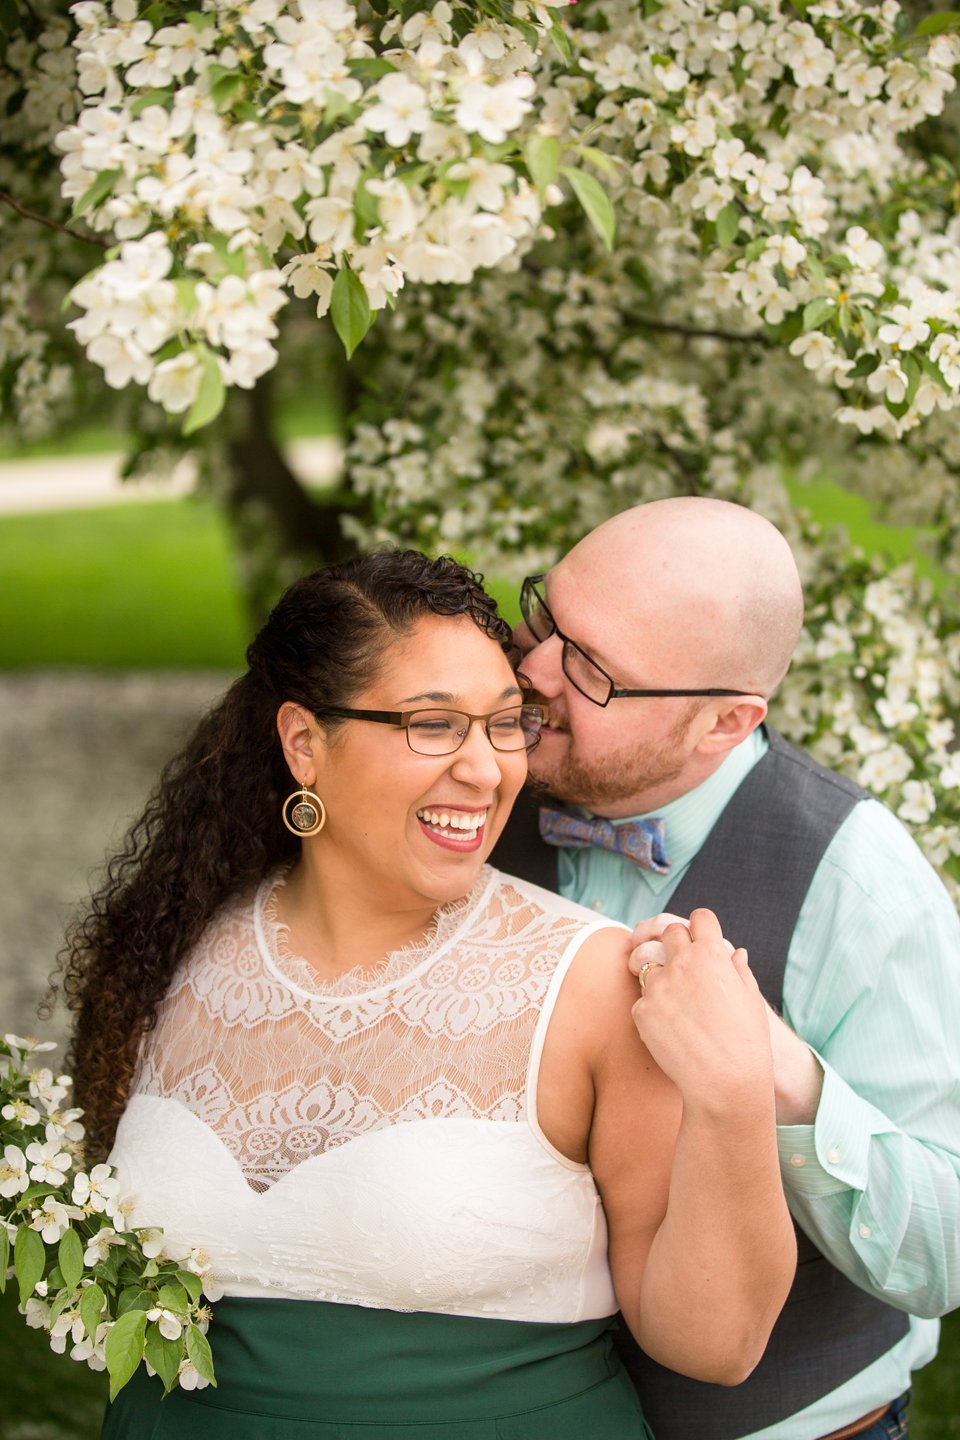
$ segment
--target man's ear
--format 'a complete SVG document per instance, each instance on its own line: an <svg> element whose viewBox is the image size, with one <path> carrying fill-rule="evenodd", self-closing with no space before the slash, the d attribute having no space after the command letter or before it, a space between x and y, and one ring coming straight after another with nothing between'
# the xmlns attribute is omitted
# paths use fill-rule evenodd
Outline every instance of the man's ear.
<svg viewBox="0 0 960 1440"><path fill-rule="evenodd" d="M284 702L277 715L277 728L285 758L292 775L297 783L311 787L316 781L319 733L314 719L303 707L291 702Z"/></svg>
<svg viewBox="0 0 960 1440"><path fill-rule="evenodd" d="M768 708L767 702L762 696L753 695L737 698L736 703L724 703L725 708L713 710L713 724L706 728L697 743L696 750L702 755L716 755L728 752L744 741L765 719Z"/></svg>

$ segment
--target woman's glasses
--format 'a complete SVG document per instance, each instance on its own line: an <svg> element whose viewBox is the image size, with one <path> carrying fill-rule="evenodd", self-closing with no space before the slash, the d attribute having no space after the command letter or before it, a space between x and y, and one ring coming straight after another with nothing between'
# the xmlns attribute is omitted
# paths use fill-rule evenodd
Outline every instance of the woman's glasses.
<svg viewBox="0 0 960 1440"><path fill-rule="evenodd" d="M314 711L317 716L364 720L403 728L410 749L420 755L444 755L454 753L461 747L474 723L482 724L489 742L495 750L505 752L529 750L538 745L544 717L542 707L530 704L524 704L480 716L455 710L435 708L396 712L330 706Z"/></svg>

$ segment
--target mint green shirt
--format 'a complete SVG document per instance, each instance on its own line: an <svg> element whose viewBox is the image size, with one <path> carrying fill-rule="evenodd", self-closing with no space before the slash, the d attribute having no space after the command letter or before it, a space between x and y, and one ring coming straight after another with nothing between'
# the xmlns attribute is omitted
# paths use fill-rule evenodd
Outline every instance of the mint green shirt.
<svg viewBox="0 0 960 1440"><path fill-rule="evenodd" d="M824 853L802 908L789 951L784 980L784 1019L809 1043L824 1067L824 1085L814 1125L777 1128L782 1174L791 1213L833 1264L863 1288L912 1315L909 1335L867 1369L802 1412L750 1436L748 1440L813 1440L892 1400L908 1387L910 1374L936 1354L940 1315L960 1304L960 921L947 893L903 827L882 804L871 800L857 804ZM561 894L629 925L669 909L670 897L739 784L768 747L762 732L754 732L700 787L660 808L671 869L666 877L645 871L607 850L560 850L558 857Z"/></svg>

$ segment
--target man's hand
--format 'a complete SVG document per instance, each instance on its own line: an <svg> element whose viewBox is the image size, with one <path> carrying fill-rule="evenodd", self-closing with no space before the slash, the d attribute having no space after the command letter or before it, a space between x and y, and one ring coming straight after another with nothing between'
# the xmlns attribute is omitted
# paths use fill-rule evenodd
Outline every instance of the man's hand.
<svg viewBox="0 0 960 1440"><path fill-rule="evenodd" d="M796 1035L771 1006L763 1001L773 1061L777 1119L778 1125L814 1124L823 1083L823 1073L819 1063L805 1042ZM667 967L670 958L663 938L670 927L681 926L689 933L691 922L666 911L635 926L629 963L632 973L639 975L643 965ZM720 946L733 963L734 955L746 956L744 951L737 952L729 941L714 933L712 943ZM644 999L651 998L661 976L659 969L653 968L645 972L649 982ZM639 1001L634 1013L639 1030L652 1053L656 1053L638 1019ZM656 1056L666 1071L667 1066Z"/></svg>

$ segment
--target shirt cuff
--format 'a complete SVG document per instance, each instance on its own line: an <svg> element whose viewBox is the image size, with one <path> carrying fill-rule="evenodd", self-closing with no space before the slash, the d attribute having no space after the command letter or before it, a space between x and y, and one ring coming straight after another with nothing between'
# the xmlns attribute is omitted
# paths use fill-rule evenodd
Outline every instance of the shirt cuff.
<svg viewBox="0 0 960 1440"><path fill-rule="evenodd" d="M814 1125L777 1126L778 1151L784 1181L795 1193L813 1197L833 1194L849 1189L865 1191L868 1175L868 1157L872 1135L889 1128L889 1123L872 1105L858 1097L845 1081L814 1051L824 1071L823 1086Z"/></svg>

